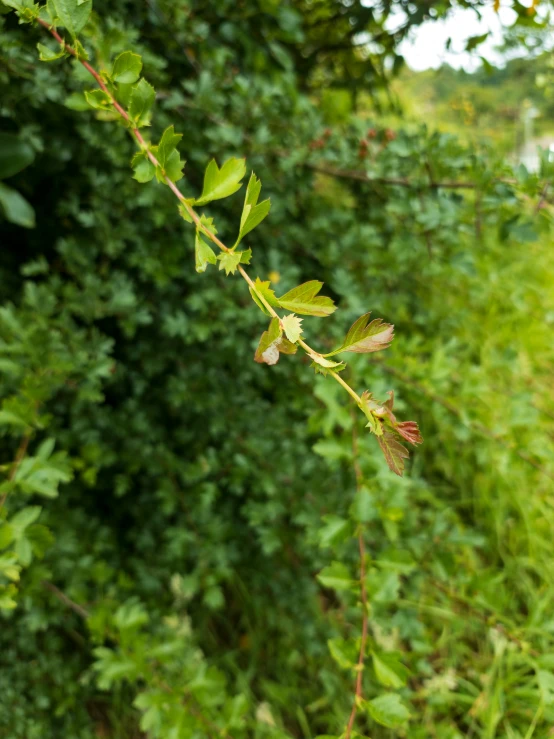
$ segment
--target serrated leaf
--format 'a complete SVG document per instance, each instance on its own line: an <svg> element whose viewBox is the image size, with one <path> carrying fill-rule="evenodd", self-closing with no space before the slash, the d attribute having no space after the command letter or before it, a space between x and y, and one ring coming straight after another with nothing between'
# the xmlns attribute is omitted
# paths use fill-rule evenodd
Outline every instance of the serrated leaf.
<svg viewBox="0 0 554 739"><path fill-rule="evenodd" d="M118 56L113 63L111 75L114 82L124 84L135 83L139 79L142 68L142 60L140 55L130 51L125 51Z"/></svg>
<svg viewBox="0 0 554 739"><path fill-rule="evenodd" d="M93 109L107 110L111 108L112 104L109 94L104 91L99 89L93 90L85 90L84 92L85 98L90 107L95 108Z"/></svg>
<svg viewBox="0 0 554 739"><path fill-rule="evenodd" d="M278 307L278 303L274 291L270 289L270 281L261 281L259 277L257 277L254 284L255 284L256 291L251 288L249 288L252 298L265 315L269 316L271 315L260 299L258 293L260 293L268 304L273 307Z"/></svg>
<svg viewBox="0 0 554 739"><path fill-rule="evenodd" d="M296 343L302 334L302 326L301 328L302 319L292 313L282 318L281 322L287 338L292 343Z"/></svg>
<svg viewBox="0 0 554 739"><path fill-rule="evenodd" d="M394 433L387 429L383 431L383 435L378 437L378 441L390 469L399 476L403 476L404 466L404 460L410 457L407 449L399 442Z"/></svg>
<svg viewBox="0 0 554 739"><path fill-rule="evenodd" d="M351 590L358 585L357 581L352 579L346 566L341 562L335 562L324 568L316 577L323 586L338 591Z"/></svg>
<svg viewBox="0 0 554 739"><path fill-rule="evenodd" d="M197 229L195 237L195 268L198 273L204 273L209 263L215 265L217 261L216 255L208 244L203 239L198 229Z"/></svg>
<svg viewBox="0 0 554 739"><path fill-rule="evenodd" d="M219 270L225 270L226 275L233 273L235 273L241 261L242 252L223 252L216 257L219 261Z"/></svg>
<svg viewBox="0 0 554 739"><path fill-rule="evenodd" d="M323 317L331 315L336 309L331 298L323 296L316 297L324 283L314 280L305 283L293 289L278 299L279 306L285 309L299 314Z"/></svg>
<svg viewBox="0 0 554 739"><path fill-rule="evenodd" d="M231 158L225 162L220 170L214 158L209 163L205 172L203 189L201 197L196 201L197 205L203 205L214 200L225 198L240 189L241 183L246 171L245 160L243 159Z"/></svg>
<svg viewBox="0 0 554 739"><path fill-rule="evenodd" d="M92 0L87 0L79 2L79 0L53 0L54 5L58 18L61 23L73 37L77 36L79 32L83 29L87 22L92 9Z"/></svg>
<svg viewBox="0 0 554 739"><path fill-rule="evenodd" d="M155 100L155 90L143 77L137 84L132 87L129 105L129 114L132 121L137 128L150 125L151 117L151 110Z"/></svg>
<svg viewBox="0 0 554 739"><path fill-rule="evenodd" d="M62 45L57 51L51 49L45 45L37 42L37 49L39 52L39 57L40 61L47 62L54 61L63 57L66 53L65 49Z"/></svg>
<svg viewBox="0 0 554 739"><path fill-rule="evenodd" d="M154 165L150 160L146 151L142 150L136 153L133 158L131 164L134 170L133 176L139 183L146 183L151 181L155 174L156 169Z"/></svg>
<svg viewBox="0 0 554 739"><path fill-rule="evenodd" d="M405 686L408 674L406 669L393 654L372 652L372 661L376 677L379 683L385 687L396 689Z"/></svg>
<svg viewBox="0 0 554 739"><path fill-rule="evenodd" d="M349 330L342 345L325 356L332 356L340 352L367 353L375 352L389 347L394 337L394 326L382 322L382 319L375 319L368 324L369 318L371 314L367 313L356 320Z"/></svg>
<svg viewBox="0 0 554 739"><path fill-rule="evenodd" d="M156 156L167 177L173 182L175 182L182 178L183 174L184 161L181 160L179 153L176 148L182 137L182 134L175 134L173 124L164 131L158 147Z"/></svg>
<svg viewBox="0 0 554 739"><path fill-rule="evenodd" d="M252 173L248 184L240 225L239 235L235 244L235 248L239 244L243 237L251 231L266 217L270 210L271 204L269 199L257 205L257 202L261 188L261 181Z"/></svg>
<svg viewBox="0 0 554 739"><path fill-rule="evenodd" d="M389 728L397 728L403 725L409 719L410 715L408 710L402 702L397 694L392 693L379 696L376 698L363 704L365 709L370 716L378 723Z"/></svg>

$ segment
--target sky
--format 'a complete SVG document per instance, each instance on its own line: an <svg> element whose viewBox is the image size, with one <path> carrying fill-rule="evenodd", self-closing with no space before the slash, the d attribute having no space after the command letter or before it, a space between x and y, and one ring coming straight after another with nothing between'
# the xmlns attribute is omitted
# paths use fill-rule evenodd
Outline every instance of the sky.
<svg viewBox="0 0 554 739"><path fill-rule="evenodd" d="M501 58L495 49L502 39L501 25L510 25L517 15L510 8L501 6L498 14L493 10L492 5L481 10L482 17L480 21L475 12L469 9L455 9L446 20L430 21L415 29L410 40L405 40L399 48L411 69L419 71L430 68L437 68L444 62L456 68L462 67L468 71L474 71L480 64L479 55L483 56L492 63L499 62ZM463 51L466 42L469 37L480 35L488 31L492 32L487 40L479 46L477 52L470 53ZM448 37L452 39L450 52L444 51Z"/></svg>

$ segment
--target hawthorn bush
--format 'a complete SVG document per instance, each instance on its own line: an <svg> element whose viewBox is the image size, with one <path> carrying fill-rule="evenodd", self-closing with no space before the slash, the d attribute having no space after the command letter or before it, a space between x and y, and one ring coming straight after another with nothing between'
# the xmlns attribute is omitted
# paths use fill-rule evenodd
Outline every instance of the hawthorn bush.
<svg viewBox="0 0 554 739"><path fill-rule="evenodd" d="M396 58L397 37L386 35L381 59L359 60L351 44L362 27L381 33L391 5L378 17L356 2L346 10L332 3L129 3L53 0L42 10L27 0L2 0L1 111L0 168L3 233L0 267L5 294L0 317L1 425L3 470L1 528L0 735L8 737L387 737L545 737L554 720L552 496L554 474L551 329L554 306L548 159L537 175L511 169L490 151L466 149L453 137L410 126L393 132L362 116L347 114L338 122L319 101L333 94L330 83L386 85L384 59ZM180 189L214 220L223 243L232 246L254 212L264 216L239 247L259 281L250 296L226 250L216 270L212 222L201 220L194 238L190 201L181 217L168 183L181 176L180 154L188 159ZM396 389L394 414L419 419L426 441L406 463L408 475L394 476L371 434L397 424L386 392ZM353 358L342 372L320 360L344 344L346 327L370 310L388 323L371 324L384 348L397 333L388 351ZM138 121L160 167L139 152L90 72L48 33L52 27L104 76L102 81ZM277 323L261 314L277 309L300 313L295 287L316 278L324 282L325 300L308 288L308 303L328 316ZM321 354L279 359L279 348L293 351L300 329ZM237 194L245 155L272 207L255 200L257 179ZM345 50L317 29L345 21L352 32ZM205 205L224 178L211 160L228 163L227 199ZM339 384L354 386L366 420ZM372 339L363 319L350 343ZM419 441L414 426L402 427L404 438ZM406 459L388 452L393 469ZM368 387L379 403L360 395Z"/></svg>

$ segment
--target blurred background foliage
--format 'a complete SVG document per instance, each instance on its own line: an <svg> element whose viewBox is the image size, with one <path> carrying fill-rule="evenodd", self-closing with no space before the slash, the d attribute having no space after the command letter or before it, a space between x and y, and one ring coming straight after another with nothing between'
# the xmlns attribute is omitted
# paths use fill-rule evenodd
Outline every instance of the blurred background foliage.
<svg viewBox="0 0 554 739"><path fill-rule="evenodd" d="M323 323L305 319L306 335L329 350L355 318L368 310L396 325L396 340L389 351L350 362L350 379L359 392L368 387L380 398L393 387L400 412L419 421L426 442L413 456L404 480L393 476L334 384L287 356L271 369L252 362L259 335L266 326L239 280L194 272L193 237L166 188L153 183L142 187L129 176L133 145L124 130L84 104L85 72L74 62L39 63L35 46L45 35L0 15L0 147L0 177L21 200L2 196L0 370L2 379L1 442L4 477L0 535L0 736L12 739L119 737L339 737L351 710L361 615L357 594L330 584L358 577L358 553L352 527L362 525L368 553L369 642L363 681L367 701L388 691L392 713L383 719L377 703L360 711L357 728L366 737L526 739L550 736L554 721L554 465L552 208L549 187L554 167L545 153L536 172L510 164L516 115L524 97L552 117L548 86L534 87L537 76L549 77L548 58L539 55L470 76L450 69L418 74L403 69L398 45L414 25L443 16L455 5L479 8L482 2L362 2L253 0L96 2L84 40L100 68L128 47L142 54L147 76L158 90L153 136L174 122L187 160L185 192L198 191L209 157L245 156L273 203L270 215L252 236L256 256L250 272L285 289L317 277L342 309ZM214 208L223 238L236 232L241 193ZM521 35L545 29L526 7L515 2ZM20 149L19 166L4 161ZM455 107L467 99L473 113Z"/></svg>

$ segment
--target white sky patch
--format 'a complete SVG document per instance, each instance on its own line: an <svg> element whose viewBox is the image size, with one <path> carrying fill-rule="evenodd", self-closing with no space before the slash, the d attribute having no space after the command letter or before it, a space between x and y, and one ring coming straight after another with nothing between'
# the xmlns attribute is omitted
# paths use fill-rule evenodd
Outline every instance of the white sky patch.
<svg viewBox="0 0 554 739"><path fill-rule="evenodd" d="M494 12L492 0L489 6L480 9L481 19L473 10L458 8L452 11L446 19L436 21L430 20L413 29L409 38L400 45L399 52L404 56L409 67L414 70L419 71L431 68L437 68L446 63L455 68L463 68L467 71L473 71L481 65L480 57L482 56L495 65L506 59L495 49L502 41L504 27L512 25L517 15L507 4L502 2L498 13ZM481 35L487 32L491 35L472 53L463 50L469 37ZM403 14L399 14L388 25L390 29L400 25L404 22ZM449 52L445 49L448 38L452 38Z"/></svg>

